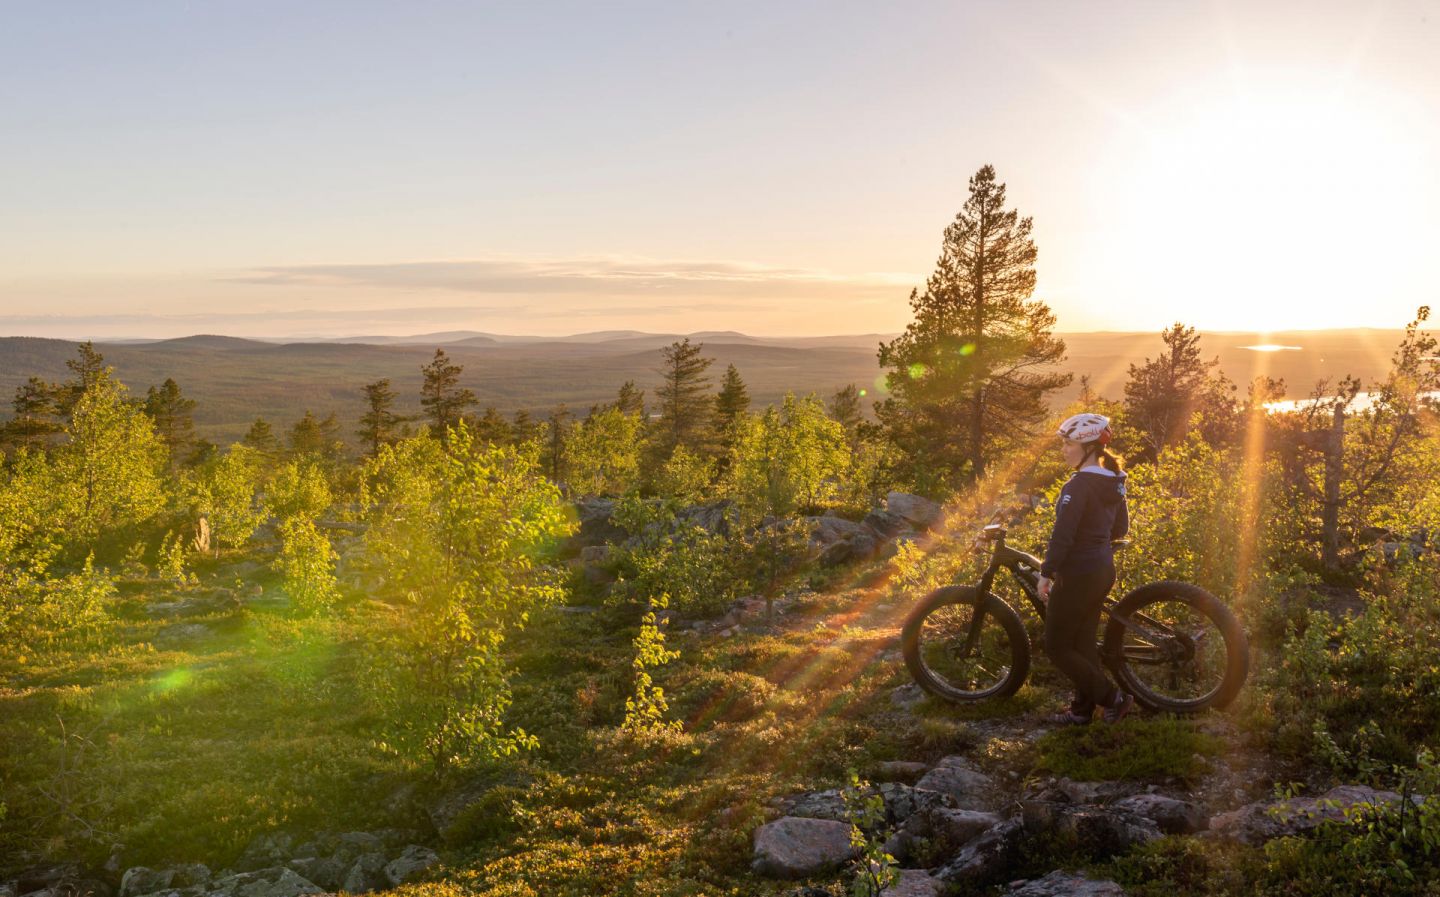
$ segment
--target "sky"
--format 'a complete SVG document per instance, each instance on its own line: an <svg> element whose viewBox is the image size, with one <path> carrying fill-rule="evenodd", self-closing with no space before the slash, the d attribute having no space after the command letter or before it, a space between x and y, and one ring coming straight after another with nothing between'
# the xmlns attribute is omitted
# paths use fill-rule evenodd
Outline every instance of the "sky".
<svg viewBox="0 0 1440 897"><path fill-rule="evenodd" d="M679 332L732 329L760 335L898 332L911 319L907 296L933 269L944 227L962 207L974 171L992 163L1020 215L1034 217L1039 298L1055 310L1058 331L1158 330L1177 320L1210 331L1404 326L1440 289L1440 2L825 2L481 3L245 0L0 3L0 335L115 338L215 333L280 337L405 334L458 329L548 335L615 329Z"/></svg>

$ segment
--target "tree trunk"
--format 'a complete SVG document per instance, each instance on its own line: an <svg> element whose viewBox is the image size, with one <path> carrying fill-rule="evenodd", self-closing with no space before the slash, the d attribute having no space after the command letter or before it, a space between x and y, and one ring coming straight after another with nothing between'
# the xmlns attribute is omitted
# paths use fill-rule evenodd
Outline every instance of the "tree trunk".
<svg viewBox="0 0 1440 897"><path fill-rule="evenodd" d="M1343 454L1345 419L1345 406L1337 402L1334 410L1331 428L1325 443L1324 496L1322 507L1322 564L1328 571L1338 569L1339 532L1338 521L1340 505L1340 486L1343 469Z"/></svg>

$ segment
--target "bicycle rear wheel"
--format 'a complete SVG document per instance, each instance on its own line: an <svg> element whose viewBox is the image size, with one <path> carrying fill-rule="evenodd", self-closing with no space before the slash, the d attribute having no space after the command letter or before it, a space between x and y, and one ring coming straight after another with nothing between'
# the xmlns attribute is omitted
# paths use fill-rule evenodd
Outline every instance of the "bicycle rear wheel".
<svg viewBox="0 0 1440 897"><path fill-rule="evenodd" d="M1144 585L1128 593L1112 608L1106 628L1103 655L1125 691L1132 693L1140 704L1148 709L1177 713L1192 713L1228 705L1236 697L1248 674L1248 639L1238 620L1222 602L1203 588L1189 583L1162 581Z"/></svg>
<svg viewBox="0 0 1440 897"><path fill-rule="evenodd" d="M962 703L1012 695L1023 683L1029 670L1029 643L1021 619L1009 605L990 593L979 600L974 587L952 586L938 589L924 597L904 622L901 639L903 657L914 679L927 692L945 700Z"/></svg>

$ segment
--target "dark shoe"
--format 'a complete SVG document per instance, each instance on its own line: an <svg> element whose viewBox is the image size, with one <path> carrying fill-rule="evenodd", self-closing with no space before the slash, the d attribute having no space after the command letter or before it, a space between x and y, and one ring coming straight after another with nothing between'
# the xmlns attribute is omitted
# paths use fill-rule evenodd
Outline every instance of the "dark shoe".
<svg viewBox="0 0 1440 897"><path fill-rule="evenodd" d="M1092 722L1094 715L1083 714L1073 710L1068 710L1050 715L1046 720L1051 724L1064 726L1077 725L1086 725Z"/></svg>
<svg viewBox="0 0 1440 897"><path fill-rule="evenodd" d="M1135 699L1133 695L1121 693L1119 702L1114 706L1104 709L1103 716L1106 722L1112 724L1120 722L1131 712L1135 704Z"/></svg>

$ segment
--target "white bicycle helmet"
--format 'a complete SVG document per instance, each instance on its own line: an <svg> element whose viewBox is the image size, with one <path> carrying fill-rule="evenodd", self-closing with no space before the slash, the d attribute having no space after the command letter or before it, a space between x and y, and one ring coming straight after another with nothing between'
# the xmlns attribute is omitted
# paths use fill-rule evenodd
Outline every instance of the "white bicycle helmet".
<svg viewBox="0 0 1440 897"><path fill-rule="evenodd" d="M1083 412L1066 419L1059 427L1057 435L1083 443L1098 442L1102 447L1112 440L1109 418L1099 414Z"/></svg>

